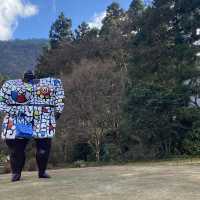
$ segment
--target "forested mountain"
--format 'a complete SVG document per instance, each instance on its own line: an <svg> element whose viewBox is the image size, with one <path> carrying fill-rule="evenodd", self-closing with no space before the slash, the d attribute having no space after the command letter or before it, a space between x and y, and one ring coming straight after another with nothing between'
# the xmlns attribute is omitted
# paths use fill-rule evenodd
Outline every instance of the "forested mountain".
<svg viewBox="0 0 200 200"><path fill-rule="evenodd" d="M0 74L4 76L8 76L12 78L16 78L20 77L23 72L28 69L32 69L36 66L37 62L37 60L42 51L43 47L47 44L47 40L37 39L32 39L30 40L21 40L5 41L7 42L1 41L0 44Z"/></svg>

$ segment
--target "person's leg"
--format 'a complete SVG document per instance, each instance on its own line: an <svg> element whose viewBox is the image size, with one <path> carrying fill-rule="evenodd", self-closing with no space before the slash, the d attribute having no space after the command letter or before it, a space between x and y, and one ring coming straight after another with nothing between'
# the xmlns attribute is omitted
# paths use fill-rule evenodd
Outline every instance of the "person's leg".
<svg viewBox="0 0 200 200"><path fill-rule="evenodd" d="M28 141L28 139L16 139L14 140L6 140L6 143L9 149L10 155L10 160L11 170L13 175L12 177L12 181L16 181L20 179L21 175L21 172L24 166L25 162L25 151Z"/></svg>
<svg viewBox="0 0 200 200"><path fill-rule="evenodd" d="M43 139L35 139L36 143L37 150L36 155L36 159L38 167L38 172L39 178L50 178L50 176L46 174L46 170L49 157L51 146L51 139L49 138L45 138Z"/></svg>

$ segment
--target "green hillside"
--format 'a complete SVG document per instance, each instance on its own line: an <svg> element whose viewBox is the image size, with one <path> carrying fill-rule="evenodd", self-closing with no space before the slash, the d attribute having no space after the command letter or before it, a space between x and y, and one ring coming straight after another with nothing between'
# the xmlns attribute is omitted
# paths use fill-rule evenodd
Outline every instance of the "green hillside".
<svg viewBox="0 0 200 200"><path fill-rule="evenodd" d="M5 76L8 76L12 78L17 78L27 69L33 69L37 62L37 60L42 51L42 48L47 44L47 40L39 39L33 39L29 40L21 40L5 41L7 42L1 41L0 44L0 73Z"/></svg>

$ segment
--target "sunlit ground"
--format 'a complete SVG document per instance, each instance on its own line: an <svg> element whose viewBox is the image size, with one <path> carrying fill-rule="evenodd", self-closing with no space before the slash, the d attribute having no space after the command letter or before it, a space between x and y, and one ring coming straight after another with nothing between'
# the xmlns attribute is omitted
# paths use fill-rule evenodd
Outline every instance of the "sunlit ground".
<svg viewBox="0 0 200 200"><path fill-rule="evenodd" d="M42 180L37 178L37 172L31 173L29 172L23 173L23 178L21 182L15 183L10 183L10 175L0 175L0 199L3 200L200 200L200 164L196 163L190 164L192 163L167 162L163 163L154 163L132 164L124 166L111 166L90 168L62 169L48 172L52 175L52 179L48 180Z"/></svg>

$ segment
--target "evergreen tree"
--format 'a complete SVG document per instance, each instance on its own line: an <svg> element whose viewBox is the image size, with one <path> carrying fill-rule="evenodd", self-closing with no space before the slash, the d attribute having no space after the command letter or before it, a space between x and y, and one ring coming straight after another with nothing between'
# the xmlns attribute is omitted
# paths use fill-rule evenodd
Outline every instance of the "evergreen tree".
<svg viewBox="0 0 200 200"><path fill-rule="evenodd" d="M85 38L90 39L97 39L99 35L99 29L95 28L90 29L87 33L87 34Z"/></svg>
<svg viewBox="0 0 200 200"><path fill-rule="evenodd" d="M104 37L108 36L110 34L117 29L118 30L120 29L120 25L123 20L124 14L124 12L122 8L121 9L118 3L112 3L111 5L107 7L106 13L106 17L103 19L102 23L103 25L100 32L100 35Z"/></svg>
<svg viewBox="0 0 200 200"><path fill-rule="evenodd" d="M124 23L123 30L124 35L129 36L131 36L137 32L138 32L140 21L142 17L142 15L144 11L144 4L142 0L133 0L130 5L128 11L126 13L126 19Z"/></svg>
<svg viewBox="0 0 200 200"><path fill-rule="evenodd" d="M83 39L87 36L90 31L90 27L89 26L86 22L82 22L75 31L75 39L78 41Z"/></svg>
<svg viewBox="0 0 200 200"><path fill-rule="evenodd" d="M127 10L128 17L131 21L130 25L136 25L137 21L138 18L141 17L144 10L144 4L142 0L133 0L130 5L128 11ZM134 22L135 20L135 24L133 24Z"/></svg>
<svg viewBox="0 0 200 200"><path fill-rule="evenodd" d="M147 151L150 147L153 151L152 155L163 156L179 152L182 153L182 149L181 144L186 133L183 125L177 118L179 112L189 105L191 92L189 85L184 84L199 74L196 65L196 48L193 44L196 36L193 36L193 26L185 26L184 18L186 16L193 20L192 25L197 19L193 14L198 7L194 6L194 10L188 9L186 4L179 2L177 6L173 0L155 0L152 7L147 8L144 13L140 22L136 36L132 38L129 65L129 83L127 89L126 114L127 118L126 124L130 126L128 139L133 134L132 138L139 137L139 141ZM177 36L184 38L188 37L188 32L191 40L177 40ZM185 12L180 11L181 4L183 6L181 10ZM192 3L197 2L193 0Z"/></svg>
<svg viewBox="0 0 200 200"><path fill-rule="evenodd" d="M64 41L71 42L73 41L73 34L71 28L72 30L72 22L70 18L66 18L63 12L62 11L58 18L52 25L49 33L50 43L52 48L56 48L58 45L60 41Z"/></svg>
<svg viewBox="0 0 200 200"><path fill-rule="evenodd" d="M194 42L199 39L199 37L196 33L197 30L200 26L200 16L199 12L200 6L200 1L196 0L189 1L183 0L179 0L181 1L176 1L174 4L174 9L175 9L177 14L176 19L176 28L178 33L177 38L181 38L182 40L186 40L190 43Z"/></svg>

